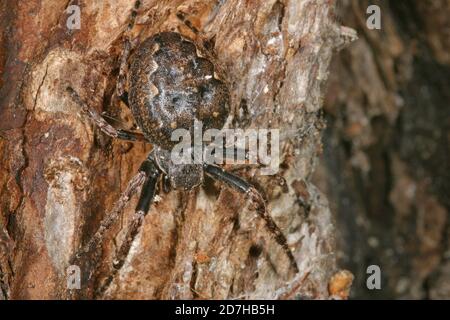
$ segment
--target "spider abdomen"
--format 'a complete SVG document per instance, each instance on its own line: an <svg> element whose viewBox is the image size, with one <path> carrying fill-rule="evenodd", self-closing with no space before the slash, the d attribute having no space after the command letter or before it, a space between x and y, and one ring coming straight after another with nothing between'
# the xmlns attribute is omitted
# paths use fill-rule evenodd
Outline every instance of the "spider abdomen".
<svg viewBox="0 0 450 320"><path fill-rule="evenodd" d="M194 126L194 120L202 121L204 130L212 128L221 129L224 124L229 113L229 91L212 62L202 54L202 50L191 41L174 32L161 32L147 39L137 48L131 60L129 80L130 87L129 100L131 109L138 124L148 140L166 150L170 150L179 141L172 141L171 137L174 130L181 128L192 131Z"/></svg>

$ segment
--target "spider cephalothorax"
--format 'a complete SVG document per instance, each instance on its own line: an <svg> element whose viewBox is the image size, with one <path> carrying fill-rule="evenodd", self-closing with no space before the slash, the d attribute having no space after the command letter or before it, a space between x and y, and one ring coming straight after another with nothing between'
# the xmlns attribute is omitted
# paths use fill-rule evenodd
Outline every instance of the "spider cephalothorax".
<svg viewBox="0 0 450 320"><path fill-rule="evenodd" d="M102 222L100 227L88 243L75 256L75 260L98 247L106 231L117 219L130 197L142 186L142 189L134 217L128 226L126 237L117 252L111 274L98 290L100 294L105 290L125 261L133 241L141 226L156 193L157 183L161 177L167 178L173 188L188 190L200 185L203 181L204 174L221 181L247 196L253 202L255 210L266 223L267 227L288 257L294 270L298 272L296 261L287 244L286 238L266 210L264 199L253 186L241 178L225 171L219 166L208 164L174 164L171 159L171 150L176 142L171 139L173 130L181 128L192 132L196 121L201 121L206 129L212 128L222 129L229 113L229 92L221 74L208 53L193 41L175 32L160 32L145 40L132 53L131 42L126 36L117 87L117 94L130 108L143 134L114 128L84 102L73 88L67 86L67 90L72 98L101 130L112 137L133 141L139 140L152 143L154 147L141 166L137 175L132 179L112 210ZM139 1L138 0L130 19L129 30L133 26ZM127 78L129 94L125 91Z"/></svg>

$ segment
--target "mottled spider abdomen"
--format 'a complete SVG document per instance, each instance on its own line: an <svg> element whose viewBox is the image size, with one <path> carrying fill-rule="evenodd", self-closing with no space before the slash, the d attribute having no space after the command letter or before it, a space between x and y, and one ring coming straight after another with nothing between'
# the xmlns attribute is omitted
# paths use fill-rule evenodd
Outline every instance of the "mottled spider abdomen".
<svg viewBox="0 0 450 320"><path fill-rule="evenodd" d="M211 128L221 129L224 124L229 113L229 92L225 83L219 79L218 70L215 70L214 64L202 54L202 50L191 41L174 32L161 32L147 39L137 48L131 59L129 79L129 100L131 109L136 120L148 140L164 149L170 150L178 141L171 141L171 135L174 129L181 128L191 131L193 130L195 120L202 121L204 130Z"/></svg>

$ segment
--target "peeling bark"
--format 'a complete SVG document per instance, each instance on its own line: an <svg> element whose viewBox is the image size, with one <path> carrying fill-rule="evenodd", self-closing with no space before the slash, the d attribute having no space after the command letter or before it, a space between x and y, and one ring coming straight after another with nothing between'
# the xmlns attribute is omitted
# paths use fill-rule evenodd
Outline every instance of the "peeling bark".
<svg viewBox="0 0 450 320"><path fill-rule="evenodd" d="M177 191L162 193L148 215L123 268L103 296L95 295L95 289L108 274L114 254L123 239L126 225L132 214L136 199L132 200L124 212L123 219L109 230L102 248L82 262L82 288L71 292L66 287L66 269L75 250L92 236L104 214L110 210L152 146L112 141L81 116L79 108L63 92L69 83L96 110L105 112L113 125L130 129L133 125L132 117L125 107L111 102L121 47L121 39L133 1L90 1L81 3L82 21L79 31L67 30L65 9L72 2L30 0L25 2L3 1L1 13L3 43L1 49L1 132L0 145L2 160L0 166L0 270L1 298L14 299L116 298L135 299L207 299L304 297L328 298L328 280L336 270L334 250L334 227L326 198L310 181L321 145L322 120L320 110L333 49L343 44L343 30L334 21L334 2L302 0L271 1L143 1L135 31L142 38L162 30L176 30L191 37L198 37L176 14L181 12L190 25L196 28L203 39L214 39L214 52L228 75L232 94L233 126L241 128L279 128L281 133L282 166L278 176L261 176L254 167L236 172L265 192L271 214L286 235L300 267L300 273L295 277L289 273L289 262L241 195L220 184L207 180L206 185L188 193Z"/></svg>

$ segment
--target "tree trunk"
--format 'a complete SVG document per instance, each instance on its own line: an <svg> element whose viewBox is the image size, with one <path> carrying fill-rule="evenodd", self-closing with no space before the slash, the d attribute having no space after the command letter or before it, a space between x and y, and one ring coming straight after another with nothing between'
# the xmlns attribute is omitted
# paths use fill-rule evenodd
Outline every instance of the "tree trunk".
<svg viewBox="0 0 450 320"><path fill-rule="evenodd" d="M65 24L69 16L65 11L69 5L79 5L77 1L30 0L26 1L4 1L1 5L2 42L0 61L2 75L0 129L1 169L0 262L0 299L51 299L82 298L171 299L292 298L296 296L327 298L329 277L336 271L334 248L334 227L326 199L310 181L321 146L322 119L320 110L333 49L343 44L346 39L334 20L334 1L323 0L197 1L143 1L134 33L142 38L162 30L176 30L190 37L210 39L216 56L225 69L231 87L233 126L239 128L278 128L281 133L281 167L277 176L261 176L257 168L243 169L236 172L265 192L270 213L286 235L301 272L295 276L289 270L289 261L241 195L221 184L207 180L204 186L189 192L178 191L162 192L147 216L122 269L103 295L97 295L95 289L108 275L114 254L122 242L127 222L133 213L136 198L129 203L121 220L108 231L106 240L98 252L81 263L81 290L67 289L67 269L74 252L90 238L151 149L149 145L111 141L81 114L80 109L64 92L67 85L74 87L93 109L104 112L112 125L131 129L133 120L128 110L117 103L111 103L122 45L121 36L125 30L133 1L81 1L81 30L69 30Z"/></svg>
<svg viewBox="0 0 450 320"><path fill-rule="evenodd" d="M449 212L450 208L449 114L450 36L450 2L446 0L370 1L354 0L341 3L338 14L344 23L358 31L359 40L336 57L331 66L330 85L324 109L328 125L324 138L324 159L314 181L327 194L336 216L338 234L339 264L355 272L354 297L365 298L450 299L450 262L449 258L450 232ZM381 290L368 290L366 286L366 268L373 263L381 268ZM381 9L381 30L369 30L366 26L366 10L369 5L379 5Z"/></svg>

